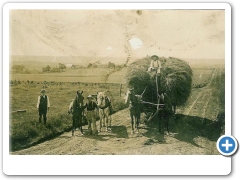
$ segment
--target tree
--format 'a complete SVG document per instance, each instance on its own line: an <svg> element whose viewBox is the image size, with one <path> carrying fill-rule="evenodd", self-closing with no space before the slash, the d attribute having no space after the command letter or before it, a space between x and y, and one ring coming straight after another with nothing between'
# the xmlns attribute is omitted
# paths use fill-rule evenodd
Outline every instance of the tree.
<svg viewBox="0 0 240 180"><path fill-rule="evenodd" d="M55 67L51 69L51 72L60 72L60 69L57 67Z"/></svg>
<svg viewBox="0 0 240 180"><path fill-rule="evenodd" d="M62 70L67 68L66 67L64 64L60 63L58 65L59 70L60 70L64 71Z"/></svg>
<svg viewBox="0 0 240 180"><path fill-rule="evenodd" d="M97 68L97 65L95 64L92 65L93 68Z"/></svg>
<svg viewBox="0 0 240 180"><path fill-rule="evenodd" d="M45 72L50 72L51 70L51 68L48 64L47 66L42 68L42 71Z"/></svg>
<svg viewBox="0 0 240 180"><path fill-rule="evenodd" d="M92 63L89 63L87 67L87 68L91 68L92 67Z"/></svg>
<svg viewBox="0 0 240 180"><path fill-rule="evenodd" d="M115 68L115 64L111 62L108 62L108 63L107 67L110 68Z"/></svg>
<svg viewBox="0 0 240 180"><path fill-rule="evenodd" d="M19 73L23 73L25 70L25 66L21 65L13 65L12 68L13 71Z"/></svg>

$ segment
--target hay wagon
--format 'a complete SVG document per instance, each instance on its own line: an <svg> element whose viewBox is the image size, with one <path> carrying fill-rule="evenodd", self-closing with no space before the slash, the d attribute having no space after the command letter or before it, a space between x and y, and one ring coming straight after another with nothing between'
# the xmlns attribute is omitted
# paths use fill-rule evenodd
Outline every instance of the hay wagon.
<svg viewBox="0 0 240 180"><path fill-rule="evenodd" d="M183 105L187 100L190 95L192 86L192 70L187 62L179 59L170 57L168 58L161 57L159 60L161 64L161 70L162 71L158 72L159 69L155 69L154 71L150 72L148 70L149 65L151 62L151 57L147 57L133 63L128 67L128 71L126 75L127 85L130 86L136 87L137 94L142 94L142 100L141 102L143 106L142 110L147 116L149 121L158 114L159 119L163 119L161 117L168 119L170 115L176 110L176 106ZM160 96L163 94L164 97L162 101Z"/></svg>

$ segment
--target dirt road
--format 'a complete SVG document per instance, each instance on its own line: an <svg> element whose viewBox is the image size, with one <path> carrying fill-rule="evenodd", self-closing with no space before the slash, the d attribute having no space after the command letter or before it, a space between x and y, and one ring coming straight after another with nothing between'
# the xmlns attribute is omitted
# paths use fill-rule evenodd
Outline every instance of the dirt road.
<svg viewBox="0 0 240 180"><path fill-rule="evenodd" d="M205 137L197 136L192 139L186 138L188 132L184 133L180 132L180 133L171 132L170 136L165 136L161 134L158 134L156 127L151 127L141 124L139 133L131 135L130 132L130 119L129 115L128 110L124 110L118 112L112 116L112 132L102 132L97 136L86 136L88 135L80 136L79 132L75 132L75 136L71 137L71 132L67 132L63 134L56 138L26 149L19 151L14 152L11 154L32 155L77 155L86 154L90 155L97 154L101 155L108 154L114 155L121 154L129 155L138 154L150 154L154 155L159 154L167 154L171 155L176 154L218 154L218 153L215 147L215 141L210 140ZM87 126L84 126L84 133L87 129ZM179 139L179 135L183 137Z"/></svg>
<svg viewBox="0 0 240 180"><path fill-rule="evenodd" d="M102 132L97 136L91 136L85 135L81 137L79 131L72 137L71 132L67 132L53 139L26 149L14 152L11 154L26 155L96 155L94 154L103 155L107 154L114 155L118 155L122 154L127 155L148 155L175 155L179 154L183 155L200 154L219 154L216 148L216 141L219 134L211 134L211 133L215 127L213 123L216 117L218 110L215 103L217 103L212 94L210 86L213 77L218 73L217 69L213 74L209 84L205 87L194 90L184 109L178 109L178 113L170 122L170 135L166 136L162 134L159 134L155 124L141 124L139 133L131 135L130 131L131 129L130 116L127 108L112 115L112 132ZM84 132L87 132L87 126L83 126ZM142 114L142 122L145 117Z"/></svg>

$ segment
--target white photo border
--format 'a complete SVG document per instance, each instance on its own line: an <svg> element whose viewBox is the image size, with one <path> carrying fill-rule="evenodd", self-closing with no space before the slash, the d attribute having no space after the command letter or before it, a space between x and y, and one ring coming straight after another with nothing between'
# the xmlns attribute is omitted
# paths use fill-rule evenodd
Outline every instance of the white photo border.
<svg viewBox="0 0 240 180"><path fill-rule="evenodd" d="M7 175L228 175L231 171L231 157L225 157L221 155L103 155L83 155L79 156L71 155L56 155L52 156L36 155L10 155L9 152L9 70L9 10L14 9L189 9L193 10L204 9L221 9L225 10L225 79L226 77L225 86L225 135L231 135L231 6L226 3L6 3L3 8L3 100L2 104L4 104L3 111L3 172ZM92 162L102 162L94 167Z"/></svg>

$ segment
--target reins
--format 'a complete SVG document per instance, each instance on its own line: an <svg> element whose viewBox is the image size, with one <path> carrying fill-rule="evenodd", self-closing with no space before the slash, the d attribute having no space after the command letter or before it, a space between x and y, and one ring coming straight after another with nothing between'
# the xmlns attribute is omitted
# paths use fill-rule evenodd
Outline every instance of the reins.
<svg viewBox="0 0 240 180"><path fill-rule="evenodd" d="M156 81L157 95L157 104L149 102L141 101L141 103L145 103L157 106L157 109L155 113L149 117L148 121L152 120L155 116L157 113L158 115L159 110L160 110L159 106L164 106L164 104L160 104L160 97L158 91L159 91L158 88L158 84L157 71L156 72Z"/></svg>

